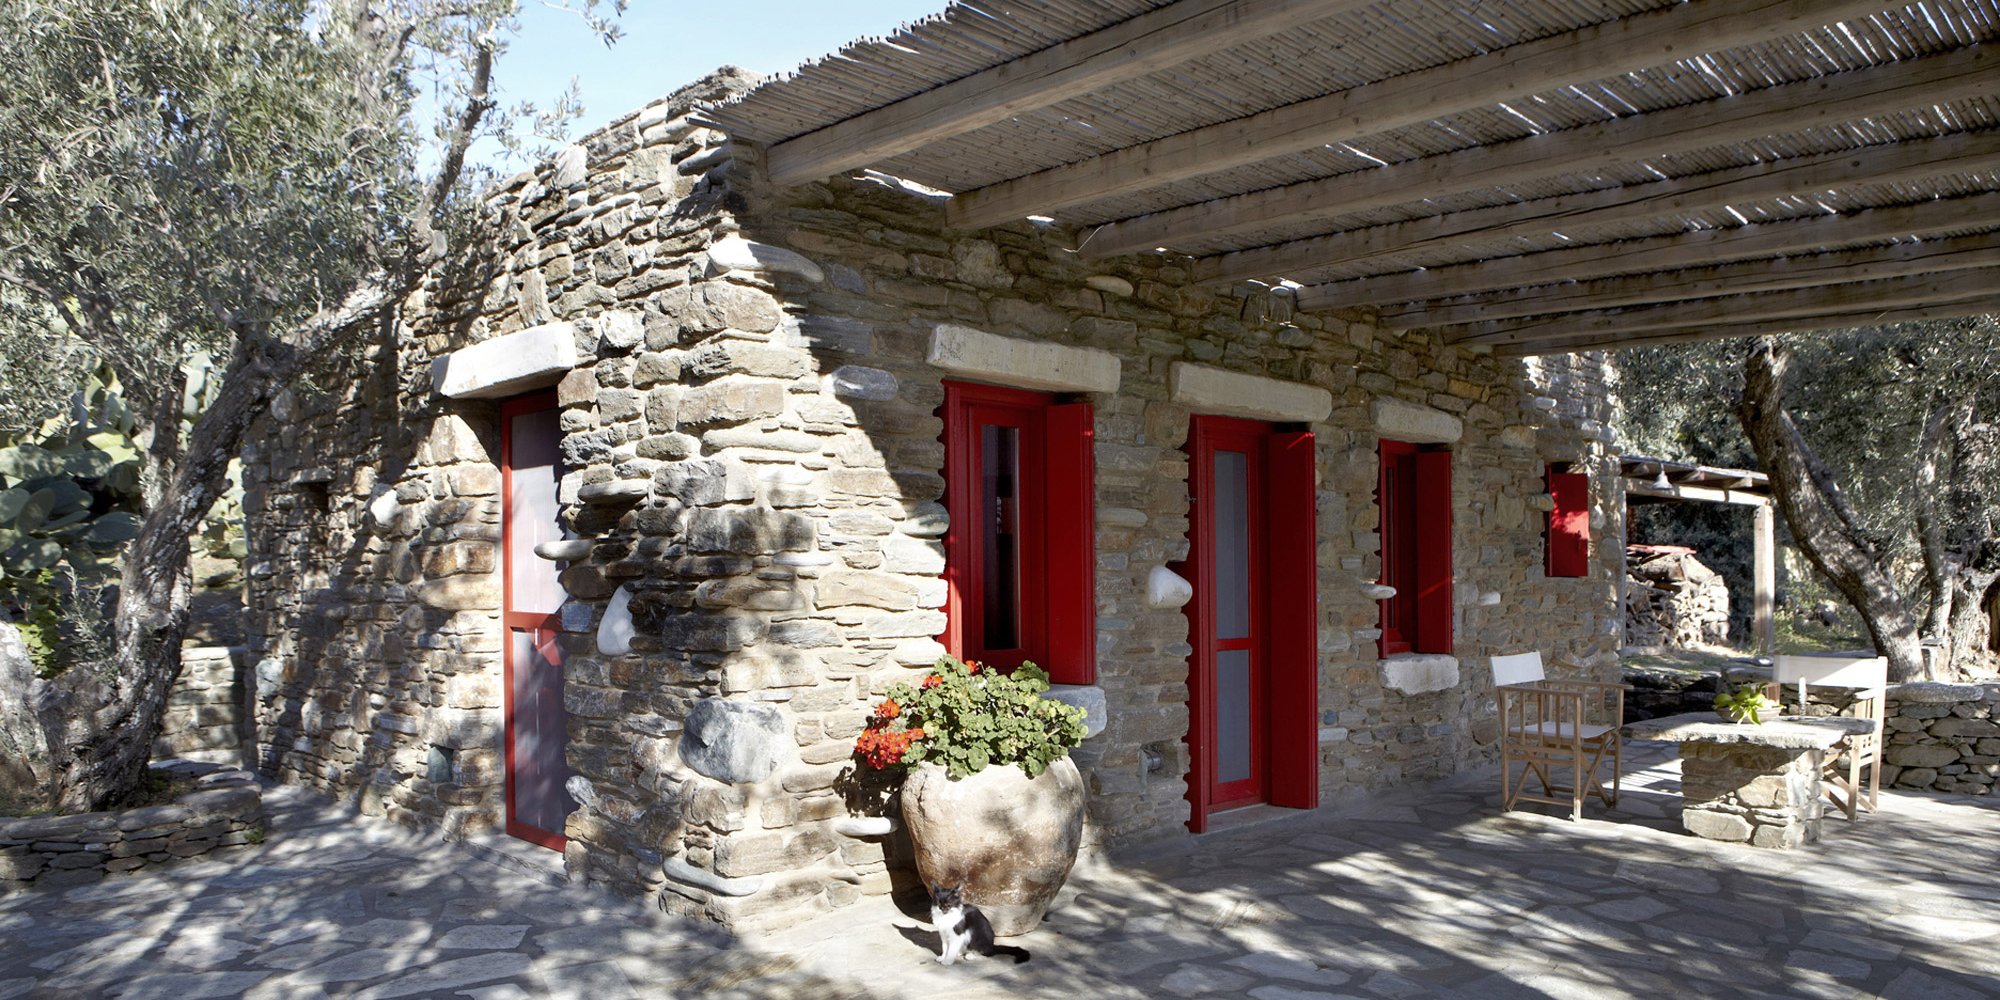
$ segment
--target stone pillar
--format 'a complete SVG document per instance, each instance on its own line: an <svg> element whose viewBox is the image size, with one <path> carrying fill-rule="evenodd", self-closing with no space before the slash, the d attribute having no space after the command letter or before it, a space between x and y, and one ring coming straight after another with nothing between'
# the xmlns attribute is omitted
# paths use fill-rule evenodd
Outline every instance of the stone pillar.
<svg viewBox="0 0 2000 1000"><path fill-rule="evenodd" d="M1755 507L1754 588L1753 631L1758 651L1767 656L1776 655L1776 636L1774 612L1776 572L1775 516L1773 505L1768 502Z"/></svg>
<svg viewBox="0 0 2000 1000"><path fill-rule="evenodd" d="M1784 748L1749 744L1692 741L1682 744L1683 826L1691 833L1709 839L1748 843L1752 846L1785 849L1819 841L1823 811L1819 778L1825 753L1817 749Z"/></svg>

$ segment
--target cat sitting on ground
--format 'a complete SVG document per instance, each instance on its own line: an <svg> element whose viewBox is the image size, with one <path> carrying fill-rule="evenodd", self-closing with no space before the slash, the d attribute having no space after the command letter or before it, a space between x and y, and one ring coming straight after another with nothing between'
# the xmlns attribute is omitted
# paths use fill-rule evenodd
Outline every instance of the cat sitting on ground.
<svg viewBox="0 0 2000 1000"><path fill-rule="evenodd" d="M1024 948L997 945L991 921L974 905L962 899L962 887L933 886L932 891L932 922L941 939L941 953L936 961L950 966L965 955L969 947L976 954L989 956L999 954L1010 955L1016 964L1029 960L1029 953Z"/></svg>

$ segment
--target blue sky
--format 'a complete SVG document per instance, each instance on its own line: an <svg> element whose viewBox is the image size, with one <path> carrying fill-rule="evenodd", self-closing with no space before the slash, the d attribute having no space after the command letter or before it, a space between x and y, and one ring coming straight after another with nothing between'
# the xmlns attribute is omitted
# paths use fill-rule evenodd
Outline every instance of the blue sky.
<svg viewBox="0 0 2000 1000"><path fill-rule="evenodd" d="M634 0L621 21L625 36L608 51L574 15L553 10L537 0L525 0L521 17L523 29L496 66L496 83L505 104L527 99L546 106L577 77L586 111L571 132L585 132L728 63L763 74L790 70L800 63L832 52L854 38L888 33L903 22L943 11L946 0Z"/></svg>

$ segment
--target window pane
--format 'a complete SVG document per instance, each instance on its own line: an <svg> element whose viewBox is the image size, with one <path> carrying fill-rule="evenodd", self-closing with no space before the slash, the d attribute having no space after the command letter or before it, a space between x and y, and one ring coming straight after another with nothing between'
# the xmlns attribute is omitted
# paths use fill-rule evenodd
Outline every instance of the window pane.
<svg viewBox="0 0 2000 1000"><path fill-rule="evenodd" d="M535 555L534 547L543 542L560 539L558 483L561 476L559 412L554 408L512 416L509 426L510 491L507 500L506 542L510 559L509 611L554 614L566 598L558 579L558 564Z"/></svg>
<svg viewBox="0 0 2000 1000"><path fill-rule="evenodd" d="M1246 639L1250 634L1250 536L1248 498L1248 458L1244 452L1216 451L1214 455L1214 502L1212 507L1214 540L1216 639Z"/></svg>
<svg viewBox="0 0 2000 1000"><path fill-rule="evenodd" d="M982 577L983 647L989 651L1014 649L1020 647L1020 571L1021 565L1019 511L1019 428L987 424L981 428L981 482L980 509L984 564L980 570Z"/></svg>
<svg viewBox="0 0 2000 1000"><path fill-rule="evenodd" d="M1241 649L1217 652L1216 680L1217 781L1223 783L1251 778L1251 684L1250 651Z"/></svg>
<svg viewBox="0 0 2000 1000"><path fill-rule="evenodd" d="M562 656L556 633L537 630L511 632L513 663L512 718L514 801L514 819L550 833L563 833L566 816L576 808L565 787L569 775L565 758L567 718L562 696Z"/></svg>

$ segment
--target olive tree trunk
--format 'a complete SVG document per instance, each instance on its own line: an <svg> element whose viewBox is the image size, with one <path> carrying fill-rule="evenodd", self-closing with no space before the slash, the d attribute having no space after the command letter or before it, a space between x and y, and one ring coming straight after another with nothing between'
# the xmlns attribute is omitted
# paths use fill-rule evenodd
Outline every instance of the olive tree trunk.
<svg viewBox="0 0 2000 1000"><path fill-rule="evenodd" d="M1888 658L1891 681L1923 679L1925 670L1916 617L1888 567L1878 543L1866 534L1831 472L1804 439L1782 402L1787 355L1775 337L1761 337L1751 346L1745 364L1743 398L1738 410L1739 421L1771 483L1773 496L1803 554L1858 612L1877 650Z"/></svg>

